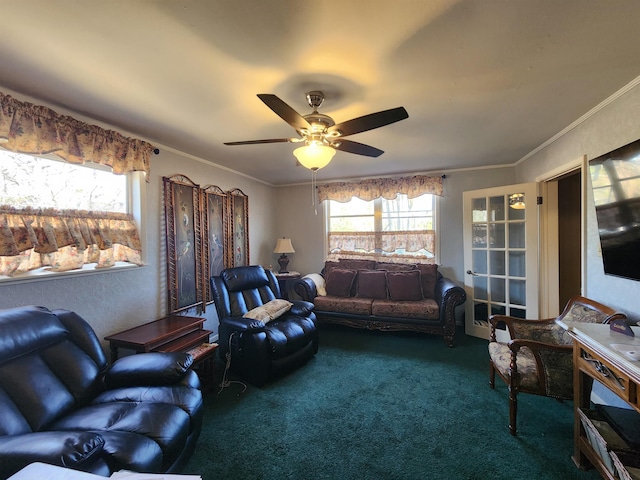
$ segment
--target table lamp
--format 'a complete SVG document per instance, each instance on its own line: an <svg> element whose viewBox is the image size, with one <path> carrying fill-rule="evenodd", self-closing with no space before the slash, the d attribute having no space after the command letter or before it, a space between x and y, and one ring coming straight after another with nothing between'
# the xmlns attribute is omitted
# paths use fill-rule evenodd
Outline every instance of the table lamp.
<svg viewBox="0 0 640 480"><path fill-rule="evenodd" d="M288 273L287 267L289 262L289 259L286 254L291 253L296 253L291 243L291 239L283 237L278 239L273 253L278 253L282 255L278 258L278 262L280 266L280 269L278 273Z"/></svg>

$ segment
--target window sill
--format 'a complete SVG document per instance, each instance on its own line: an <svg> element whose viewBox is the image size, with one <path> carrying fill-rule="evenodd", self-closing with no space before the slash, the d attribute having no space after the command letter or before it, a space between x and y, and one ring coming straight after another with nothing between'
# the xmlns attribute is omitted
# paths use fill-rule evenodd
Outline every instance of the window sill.
<svg viewBox="0 0 640 480"><path fill-rule="evenodd" d="M62 278L67 278L77 276L91 275L108 273L118 271L129 270L135 268L140 268L140 266L124 262L117 262L114 266L106 268L95 268L96 263L84 265L82 269L73 270L62 272L54 272L50 271L49 267L42 267L38 269L16 275L12 277L4 276L0 275L0 286L51 280Z"/></svg>

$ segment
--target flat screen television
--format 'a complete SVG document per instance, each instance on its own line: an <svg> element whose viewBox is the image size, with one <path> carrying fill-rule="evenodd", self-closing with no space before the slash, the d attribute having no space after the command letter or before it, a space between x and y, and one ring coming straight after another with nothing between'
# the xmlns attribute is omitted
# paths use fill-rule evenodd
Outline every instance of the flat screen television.
<svg viewBox="0 0 640 480"><path fill-rule="evenodd" d="M640 139L589 161L589 166L605 274L636 280L640 280Z"/></svg>

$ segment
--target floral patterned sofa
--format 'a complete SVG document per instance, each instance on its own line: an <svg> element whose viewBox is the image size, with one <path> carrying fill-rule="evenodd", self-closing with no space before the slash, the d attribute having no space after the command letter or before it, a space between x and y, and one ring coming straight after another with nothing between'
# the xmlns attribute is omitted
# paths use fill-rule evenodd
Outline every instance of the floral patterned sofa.
<svg viewBox="0 0 640 480"><path fill-rule="evenodd" d="M322 273L306 275L295 283L294 290L302 299L314 303L317 321L321 323L335 323L357 328L391 331L411 331L442 335L449 346L453 346L456 329L455 308L465 302L466 296L464 289L441 275L436 264L392 263L358 259L341 259L337 261L326 261Z"/></svg>

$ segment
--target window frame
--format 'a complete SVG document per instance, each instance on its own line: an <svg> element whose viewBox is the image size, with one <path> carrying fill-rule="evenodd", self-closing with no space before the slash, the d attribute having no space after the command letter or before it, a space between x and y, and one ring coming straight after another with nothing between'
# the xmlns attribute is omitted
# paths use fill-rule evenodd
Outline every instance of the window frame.
<svg viewBox="0 0 640 480"><path fill-rule="evenodd" d="M440 201L440 196L430 193L425 193L432 196L433 202L433 225L435 241L435 249L433 258L428 260L440 265ZM324 258L328 258L331 253L329 247L329 239L331 218L330 209L330 200L324 202L323 212L324 216ZM374 204L374 232L381 232L382 222L382 196L373 200ZM425 260L424 257L413 257L418 262ZM403 260L411 261L412 257L407 256ZM390 257L388 261L392 261L394 257Z"/></svg>
<svg viewBox="0 0 640 480"><path fill-rule="evenodd" d="M81 275L91 275L109 273L143 267L144 268L148 263L146 217L147 213L146 202L146 174L141 171L134 171L126 174L126 191L127 213L132 215L136 226L142 247L141 257L142 266L124 262L118 262L110 268L95 268L95 264L86 264L82 268L60 272L47 271L45 267L31 271L23 272L12 277L0 276L0 286L40 281L52 280L65 277ZM31 157L59 160L46 155L30 155ZM95 163L95 169L104 170L104 166ZM89 165L77 165L86 168L94 168L93 164Z"/></svg>

